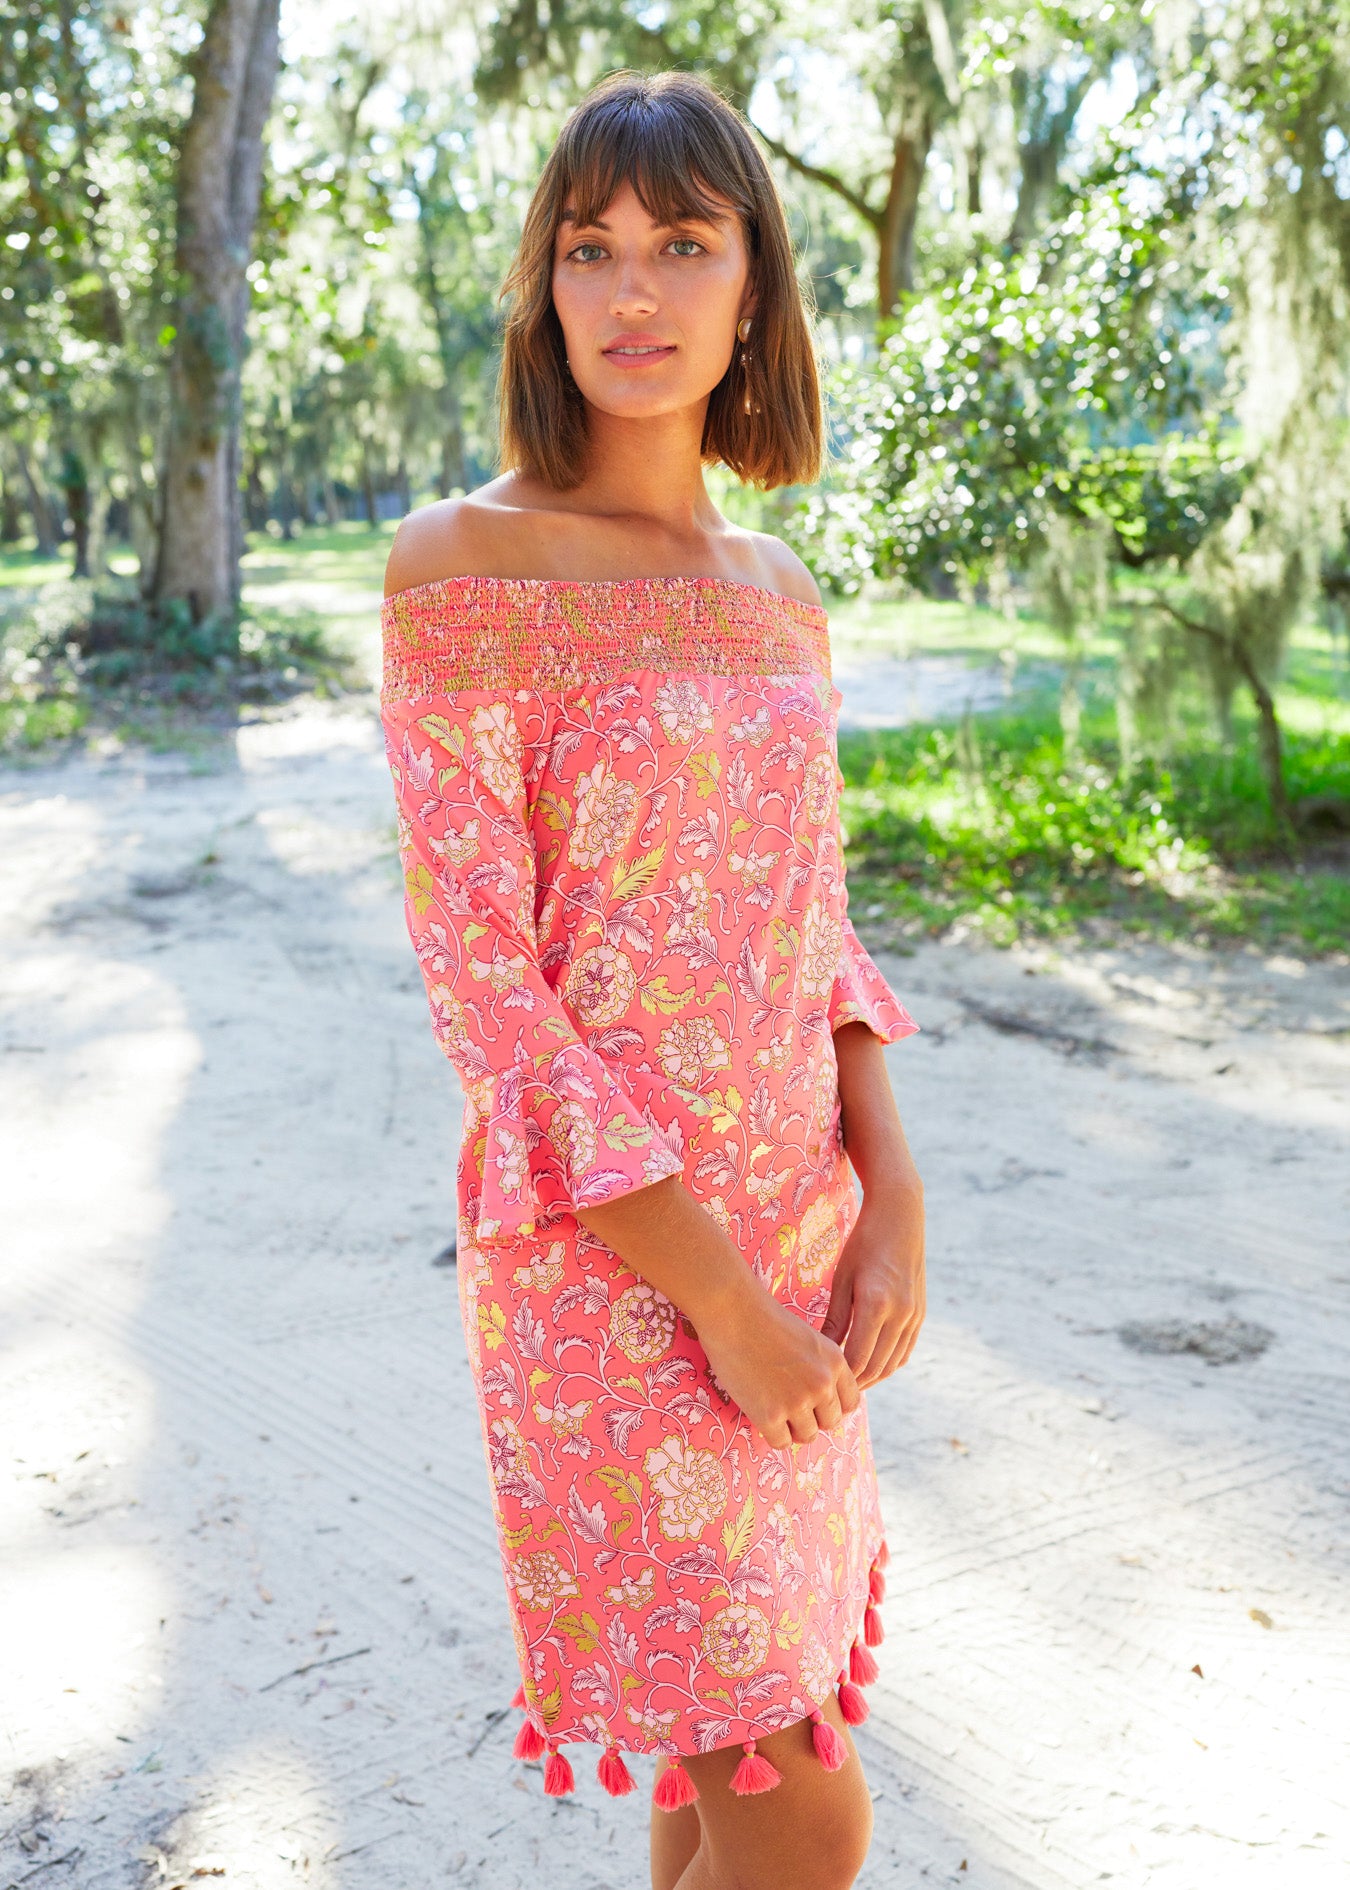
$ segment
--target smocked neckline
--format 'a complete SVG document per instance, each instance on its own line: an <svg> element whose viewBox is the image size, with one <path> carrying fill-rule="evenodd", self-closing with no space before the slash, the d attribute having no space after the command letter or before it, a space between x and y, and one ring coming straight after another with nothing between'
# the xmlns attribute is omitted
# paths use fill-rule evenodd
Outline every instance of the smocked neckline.
<svg viewBox="0 0 1350 1890"><path fill-rule="evenodd" d="M389 594L382 600L384 606L425 593L432 593L458 586L494 587L500 590L523 589L550 589L571 592L600 592L608 594L624 591L650 594L666 587L678 587L688 591L713 590L745 593L768 600L819 621L828 623L828 613L824 606L807 603L771 588L746 581L705 575L606 579L516 578L462 575L429 580Z"/></svg>

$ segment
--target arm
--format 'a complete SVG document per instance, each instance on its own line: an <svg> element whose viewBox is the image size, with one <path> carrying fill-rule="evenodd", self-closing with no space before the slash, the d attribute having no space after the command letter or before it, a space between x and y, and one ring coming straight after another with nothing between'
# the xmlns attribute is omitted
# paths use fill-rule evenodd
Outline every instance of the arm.
<svg viewBox="0 0 1350 1890"><path fill-rule="evenodd" d="M923 1187L904 1135L885 1063L881 1039L867 1023L850 1020L834 1031L844 1148L863 1186L863 1202L836 1268L829 1308L821 1331L843 1344L844 1352L862 1390L888 1376L909 1360L926 1310Z"/></svg>
<svg viewBox="0 0 1350 1890"><path fill-rule="evenodd" d="M466 1098L466 1125L476 1178L467 1207L468 1236L481 1248L540 1234L560 1215L682 1172L679 1157L665 1146L624 1085L622 1068L591 1049L565 999L540 966L537 947L535 861L522 768L529 749L521 722L532 714L530 700L502 690L476 689L402 699L386 691L382 712L397 803L408 929L421 967L436 1036L458 1073ZM397 609L386 605L388 638L398 632Z"/></svg>
<svg viewBox="0 0 1350 1890"><path fill-rule="evenodd" d="M577 1216L627 1263L681 1309L695 1325L716 1378L773 1447L811 1440L819 1430L831 1428L859 1404L859 1389L841 1347L771 1296L724 1231L676 1176L614 1200L580 1210Z"/></svg>

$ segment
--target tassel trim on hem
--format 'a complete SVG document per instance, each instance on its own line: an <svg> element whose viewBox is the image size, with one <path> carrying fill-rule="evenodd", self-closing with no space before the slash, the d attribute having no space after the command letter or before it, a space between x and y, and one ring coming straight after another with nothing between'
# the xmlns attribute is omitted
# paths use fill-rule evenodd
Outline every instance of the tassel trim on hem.
<svg viewBox="0 0 1350 1890"><path fill-rule="evenodd" d="M653 1788L652 1801L655 1807L664 1811L674 1811L696 1802L699 1797L698 1790L677 1755L667 1755L667 1766Z"/></svg>
<svg viewBox="0 0 1350 1890"><path fill-rule="evenodd" d="M619 1797L629 1794L636 1788L636 1783L628 1769L617 1744L611 1744L606 1748L597 1765L597 1778L609 1795Z"/></svg>
<svg viewBox="0 0 1350 1890"><path fill-rule="evenodd" d="M879 1667L870 1650L884 1640L884 1626L877 1608L887 1589L883 1571L891 1558L884 1540L871 1566L861 1634L851 1644L847 1665L837 1676L836 1693L841 1715L849 1727L863 1724L871 1712L860 1688L878 1679ZM547 1738L528 1716L517 1732L513 1747L514 1757L529 1762L545 1757L544 1791L549 1796L563 1796L575 1790L574 1770L556 1742ZM700 1793L678 1755L666 1754L666 1765L652 1792L652 1804L662 1811L675 1811L697 1802ZM755 1738L743 1742L743 1755L728 1784L741 1797L770 1790L781 1782L782 1774L756 1748ZM826 1771L837 1771L847 1762L848 1749L835 1727L815 1707L808 1714L814 1753ZM610 1743L597 1763L597 1778L608 1794L620 1798L637 1788L617 1743ZM529 1711L522 1683L510 1705Z"/></svg>
<svg viewBox="0 0 1350 1890"><path fill-rule="evenodd" d="M827 1771L836 1771L845 1764L848 1756L847 1749L837 1730L817 1707L809 1716L812 1723L812 1741L816 1756Z"/></svg>
<svg viewBox="0 0 1350 1890"><path fill-rule="evenodd" d="M548 1755L545 1767L544 1790L547 1795L560 1796L570 1793L576 1788L572 1766L556 1743L548 1746Z"/></svg>
<svg viewBox="0 0 1350 1890"><path fill-rule="evenodd" d="M740 1795L745 1795L762 1792L773 1788L781 1782L782 1775L771 1762L756 1750L756 1740L752 1738L743 1744L744 1755L730 1781L730 1789Z"/></svg>

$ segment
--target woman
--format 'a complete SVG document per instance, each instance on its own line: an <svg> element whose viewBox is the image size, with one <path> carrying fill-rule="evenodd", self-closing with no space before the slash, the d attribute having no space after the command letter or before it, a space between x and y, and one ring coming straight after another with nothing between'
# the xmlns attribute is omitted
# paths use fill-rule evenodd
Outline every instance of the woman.
<svg viewBox="0 0 1350 1890"><path fill-rule="evenodd" d="M599 1779L615 1795L634 1788L623 1752L657 1754L651 1848L654 1889L852 1884L871 1837L871 1802L848 1727L865 1717L886 1556L863 1393L908 1359L924 1313L922 1195L885 1072L881 1046L915 1030L847 923L827 624L813 578L777 539L730 526L706 496L702 466L719 459L763 487L812 479L821 454L817 377L781 203L744 121L700 80L672 74L608 80L570 118L537 186L513 268L502 374L503 475L466 498L427 506L402 522L388 563L383 714L399 801L408 916L437 1031L467 1097L458 1177L460 1298L477 1388L522 1687L518 1757L544 1758L547 1793L574 1788L564 1744L599 1743Z"/></svg>

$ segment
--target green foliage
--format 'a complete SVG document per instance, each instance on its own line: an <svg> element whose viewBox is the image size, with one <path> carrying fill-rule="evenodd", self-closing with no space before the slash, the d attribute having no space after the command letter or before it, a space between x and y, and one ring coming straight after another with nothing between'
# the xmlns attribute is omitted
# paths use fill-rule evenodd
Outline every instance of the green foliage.
<svg viewBox="0 0 1350 1890"><path fill-rule="evenodd" d="M62 0L18 0L0 14L0 230L0 424L16 456L53 447L50 483L65 486L63 462L99 487L147 511L166 346L161 334L173 297L171 157L186 98L182 67L192 22L152 4L138 9L134 33L124 9ZM41 483L41 459L28 470Z"/></svg>
<svg viewBox="0 0 1350 1890"><path fill-rule="evenodd" d="M132 704L217 713L241 702L277 701L304 689L333 696L361 684L348 654L335 647L320 613L301 607L247 607L236 620L220 618L194 624L187 607L174 604L154 614L130 583L98 585L72 580L51 582L28 594L20 593L0 614L0 748L32 747L50 739L68 737Z"/></svg>
<svg viewBox="0 0 1350 1890"><path fill-rule="evenodd" d="M1068 934L1091 918L1174 936L1283 938L1316 952L1343 949L1350 932L1350 886L1335 847L1297 859L1281 859L1251 735L1231 755L1216 760L1202 727L1192 724L1167 766L1150 764L1122 777L1109 721L1099 713L1084 724L1084 762L1066 766L1063 737L1049 708L980 719L978 726L840 734L839 754L845 781L842 804L855 911L878 899L903 930L941 932L960 921L1005 944L1020 934ZM1350 736L1323 734L1293 738L1287 763L1295 792L1350 794Z"/></svg>
<svg viewBox="0 0 1350 1890"><path fill-rule="evenodd" d="M986 575L996 558L1028 563L1052 510L1110 522L1122 557L1133 564L1194 549L1206 529L1234 505L1240 490L1240 461L1220 453L1215 433L1155 445L1140 434L1196 420L1212 370L1213 331L1221 316L1216 299L1176 294L1165 203L1144 217L1117 185L1090 194L1047 236L1018 258L991 254L969 264L959 277L914 300L887 335L876 360L840 370L833 391L844 445L827 486L802 506L802 535L818 569L839 589L851 592L869 575L899 577L923 588L943 574Z"/></svg>
<svg viewBox="0 0 1350 1890"><path fill-rule="evenodd" d="M1171 434L1157 440L1103 448L1083 459L1075 468L1054 474L1053 490L1085 517L1105 519L1114 534L1114 555L1124 567L1137 569L1166 561L1187 562L1210 530L1228 517L1240 499L1245 481L1245 463L1236 450L1222 439L1212 419L1198 435Z"/></svg>

